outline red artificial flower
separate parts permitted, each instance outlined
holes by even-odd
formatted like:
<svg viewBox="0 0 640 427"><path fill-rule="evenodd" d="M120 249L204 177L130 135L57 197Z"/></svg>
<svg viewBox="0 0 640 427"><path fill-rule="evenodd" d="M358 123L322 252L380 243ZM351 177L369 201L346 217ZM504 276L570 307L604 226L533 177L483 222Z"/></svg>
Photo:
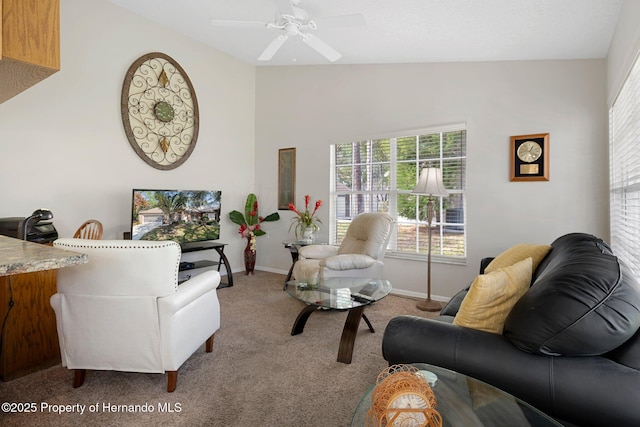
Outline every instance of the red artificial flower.
<svg viewBox="0 0 640 427"><path fill-rule="evenodd" d="M310 227L317 231L318 227L317 224L321 223L320 219L315 216L318 210L322 205L322 201L318 199L315 203L314 208L311 213L309 209L310 199L311 201L310 195L305 195L304 198L305 203L305 207L304 211L298 210L293 203L289 203L288 206L289 210L293 211L297 216L292 218L292 225L290 226L290 230L294 225L296 228L296 235L299 230Z"/></svg>
<svg viewBox="0 0 640 427"><path fill-rule="evenodd" d="M322 204L322 202L321 200L317 200L315 206L315 207L312 214L311 213L312 218L313 216Z"/></svg>

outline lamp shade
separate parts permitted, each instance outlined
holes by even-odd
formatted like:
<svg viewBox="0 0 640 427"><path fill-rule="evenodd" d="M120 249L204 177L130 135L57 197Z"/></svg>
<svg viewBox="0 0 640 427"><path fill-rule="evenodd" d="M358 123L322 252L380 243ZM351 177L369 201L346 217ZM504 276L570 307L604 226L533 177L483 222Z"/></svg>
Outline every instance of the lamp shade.
<svg viewBox="0 0 640 427"><path fill-rule="evenodd" d="M443 183L441 168L422 168L420 175L419 180L416 186L412 191L412 193L429 195L434 196L447 196L448 192Z"/></svg>

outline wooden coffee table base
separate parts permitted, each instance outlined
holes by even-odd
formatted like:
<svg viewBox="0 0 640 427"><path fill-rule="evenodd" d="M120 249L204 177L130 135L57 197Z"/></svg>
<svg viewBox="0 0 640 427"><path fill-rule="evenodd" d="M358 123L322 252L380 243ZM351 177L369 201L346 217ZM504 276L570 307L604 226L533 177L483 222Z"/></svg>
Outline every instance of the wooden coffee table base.
<svg viewBox="0 0 640 427"><path fill-rule="evenodd" d="M363 318L371 332L374 333L375 331L369 320L364 313L365 305L350 309L344 326L340 342L337 360L339 362L347 364L351 363L353 350L357 333L361 318ZM313 305L306 305L297 317L292 328L291 335L297 335L302 333L309 317L313 312L321 307Z"/></svg>

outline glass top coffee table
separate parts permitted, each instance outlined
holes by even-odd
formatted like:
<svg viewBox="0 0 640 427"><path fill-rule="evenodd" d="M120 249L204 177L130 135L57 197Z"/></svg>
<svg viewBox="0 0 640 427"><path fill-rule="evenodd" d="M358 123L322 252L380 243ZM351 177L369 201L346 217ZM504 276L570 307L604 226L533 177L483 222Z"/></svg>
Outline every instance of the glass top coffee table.
<svg viewBox="0 0 640 427"><path fill-rule="evenodd" d="M552 418L519 399L497 388L475 379L453 371L431 365L415 363L413 365L422 371L426 371L436 375L428 380L437 399L436 409L442 417L444 427L462 426L466 427L495 426L516 426L520 427L531 426L541 427L562 425ZM372 394L375 386L371 386L363 397L356 408L350 427L366 427L367 415L372 403Z"/></svg>
<svg viewBox="0 0 640 427"><path fill-rule="evenodd" d="M392 287L388 280L346 277L342 278L329 278L319 279L317 283L311 284L304 281L293 280L286 282L285 289L288 294L306 304L297 317L292 328L291 335L297 335L303 332L305 324L312 313L320 308L340 310L348 310L348 315L343 330L338 353L337 362L351 363L354 344L361 317L363 318L371 332L375 332L370 322L364 314L365 307L383 298L390 293Z"/></svg>

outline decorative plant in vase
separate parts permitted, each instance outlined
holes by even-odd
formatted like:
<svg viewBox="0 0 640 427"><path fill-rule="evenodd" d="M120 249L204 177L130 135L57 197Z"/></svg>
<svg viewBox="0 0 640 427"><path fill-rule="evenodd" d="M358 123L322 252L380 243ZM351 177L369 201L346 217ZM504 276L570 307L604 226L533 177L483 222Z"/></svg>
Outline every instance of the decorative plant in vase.
<svg viewBox="0 0 640 427"><path fill-rule="evenodd" d="M267 234L261 228L261 223L276 221L280 219L279 213L275 212L270 214L265 217L260 216L258 212L258 203L256 195L252 193L247 196L245 207L245 213L234 210L229 213L229 217L232 222L240 226L238 232L242 237L247 239L247 244L244 251L245 270L247 275L253 274L256 260L256 237Z"/></svg>
<svg viewBox="0 0 640 427"><path fill-rule="evenodd" d="M309 212L310 198L309 194L304 196L305 206L304 211L298 210L293 203L288 204L289 210L293 211L296 215L292 219L289 231L293 228L297 240L299 233L305 241L310 242L313 240L313 235L317 232L319 228L318 224L322 223L320 219L316 216L315 216L318 210L322 205L322 200L316 200L313 212Z"/></svg>

